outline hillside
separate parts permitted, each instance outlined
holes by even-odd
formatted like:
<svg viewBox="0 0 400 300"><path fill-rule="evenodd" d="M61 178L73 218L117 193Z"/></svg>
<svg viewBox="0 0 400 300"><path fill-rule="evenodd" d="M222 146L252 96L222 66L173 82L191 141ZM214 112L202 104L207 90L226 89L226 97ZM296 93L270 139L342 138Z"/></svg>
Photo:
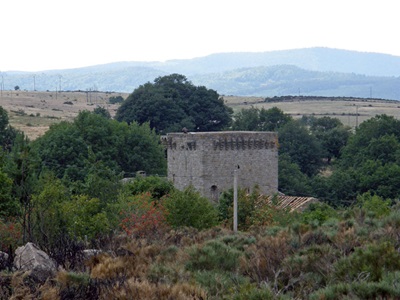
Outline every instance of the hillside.
<svg viewBox="0 0 400 300"><path fill-rule="evenodd" d="M78 91L74 92L49 92L3 91L0 101L0 105L8 112L11 125L23 131L29 138L34 139L41 135L48 129L50 125L62 121L71 121L78 115L79 111L86 110L90 111L99 106L107 108L113 117L119 104L110 104L108 100L110 97L121 96L125 99L129 95L125 93L93 92ZM266 98L262 97L223 96L224 102L236 112L243 108L247 108L251 106L268 109L275 106L295 118L299 118L304 115L327 116L339 118L344 124L354 128L363 121L380 114L391 115L400 120L400 104L396 101L366 98L324 97L298 96L287 96Z"/></svg>
<svg viewBox="0 0 400 300"><path fill-rule="evenodd" d="M72 121L78 115L79 111L86 110L90 111L99 106L107 108L113 117L119 104L110 104L108 101L110 97L121 96L126 99L127 94L115 93L91 92L49 92L3 91L0 100L0 106L4 108L8 113L10 125L24 132L30 139L34 139L44 134L51 125L63 121Z"/></svg>
<svg viewBox="0 0 400 300"><path fill-rule="evenodd" d="M203 85L215 89L218 93L226 95L249 96L271 96L294 95L366 97L400 100L400 92L398 88L400 81L400 57L376 53L367 53L325 48L309 48L292 50L252 53L219 53L199 58L161 62L120 62L75 69L42 71L34 73L24 72L3 72L2 77L4 89L11 90L17 85L23 90L31 90L48 91L63 90L67 91L78 90L88 91L92 90L126 92L131 92L140 85L153 80L157 77L172 73L183 74L196 85Z"/></svg>
<svg viewBox="0 0 400 300"><path fill-rule="evenodd" d="M279 66L245 68L225 72L199 75L193 77L193 81L198 84L204 85L214 89L225 95L260 96L270 97L287 95L318 96L376 98L400 100L400 90L397 89L400 83L400 77L385 77L369 76L346 73L311 71L290 65L279 65Z"/></svg>

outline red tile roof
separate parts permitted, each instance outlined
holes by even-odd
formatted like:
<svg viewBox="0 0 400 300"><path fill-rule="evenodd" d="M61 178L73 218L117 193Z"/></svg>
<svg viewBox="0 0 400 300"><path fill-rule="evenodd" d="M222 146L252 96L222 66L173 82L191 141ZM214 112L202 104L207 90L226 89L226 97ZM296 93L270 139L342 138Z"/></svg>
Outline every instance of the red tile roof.
<svg viewBox="0 0 400 300"><path fill-rule="evenodd" d="M312 203L318 202L318 199L311 197L285 196L287 195L279 195L275 196L259 197L256 201L256 207L259 206L267 204L271 204L274 202L277 207L284 209L290 209L290 211L302 211L305 209Z"/></svg>

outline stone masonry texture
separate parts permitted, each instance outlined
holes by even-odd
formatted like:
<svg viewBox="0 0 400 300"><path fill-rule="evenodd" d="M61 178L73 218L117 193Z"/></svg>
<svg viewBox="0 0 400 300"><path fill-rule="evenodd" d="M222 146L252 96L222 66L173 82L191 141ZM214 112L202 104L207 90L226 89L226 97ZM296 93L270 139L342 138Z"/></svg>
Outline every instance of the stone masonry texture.
<svg viewBox="0 0 400 300"><path fill-rule="evenodd" d="M221 192L233 188L234 170L237 169L238 186L250 191L257 185L262 193L268 195L276 193L278 189L278 137L276 132L270 132L224 131L226 132L206 132L170 133L162 138L167 148L168 168L168 177L178 189L183 189L192 184L202 195L213 201L217 201Z"/></svg>

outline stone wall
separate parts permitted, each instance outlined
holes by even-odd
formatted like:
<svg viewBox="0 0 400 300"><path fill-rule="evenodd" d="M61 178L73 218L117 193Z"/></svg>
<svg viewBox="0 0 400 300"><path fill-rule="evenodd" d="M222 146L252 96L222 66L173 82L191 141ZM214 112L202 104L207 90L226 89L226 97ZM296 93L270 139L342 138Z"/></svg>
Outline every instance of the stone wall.
<svg viewBox="0 0 400 300"><path fill-rule="evenodd" d="M178 189L183 189L191 184L203 195L213 200L217 200L221 192L233 187L234 170L237 170L239 187L251 190L255 185L259 186L262 193L267 194L276 193L278 188L278 141L277 134L273 132L249 132L233 131L226 132L170 133L163 137L163 141L167 148L168 164L168 177Z"/></svg>

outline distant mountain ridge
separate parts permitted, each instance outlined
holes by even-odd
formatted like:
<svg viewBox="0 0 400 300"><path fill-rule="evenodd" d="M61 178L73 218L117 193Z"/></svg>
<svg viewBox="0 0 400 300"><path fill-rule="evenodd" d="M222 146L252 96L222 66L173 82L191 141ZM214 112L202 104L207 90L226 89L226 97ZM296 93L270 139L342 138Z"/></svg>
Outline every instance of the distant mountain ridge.
<svg viewBox="0 0 400 300"><path fill-rule="evenodd" d="M171 60L164 62L119 62L75 69L55 70L31 73L27 72L7 72L3 74L5 89L13 89L17 84L21 89L32 90L34 85L35 90L93 90L131 92L140 85L153 80L157 77L173 73L183 74L196 85L203 85L216 90L219 94L243 96L276 96L296 94L322 96L370 97L387 99L400 100L400 57L385 54L361 52L328 48L308 48L300 49L264 52L219 53L193 59Z"/></svg>

